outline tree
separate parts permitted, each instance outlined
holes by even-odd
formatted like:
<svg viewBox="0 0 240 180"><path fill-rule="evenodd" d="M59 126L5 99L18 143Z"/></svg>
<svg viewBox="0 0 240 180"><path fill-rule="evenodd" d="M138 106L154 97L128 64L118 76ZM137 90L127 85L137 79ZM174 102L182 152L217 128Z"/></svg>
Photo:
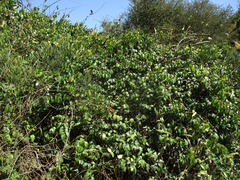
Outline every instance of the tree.
<svg viewBox="0 0 240 180"><path fill-rule="evenodd" d="M233 10L231 6L230 5L226 7L220 6L212 3L208 0L195 0L191 2L186 2L184 8L181 13L179 17L176 19L178 23L176 23L175 30L178 30L183 28L184 27L191 27L190 29L192 32L197 33L200 35L204 34L208 34L210 36L216 36L220 37L230 29L231 23L230 19L232 15Z"/></svg>
<svg viewBox="0 0 240 180"><path fill-rule="evenodd" d="M157 29L165 27L172 29L175 34L181 32L181 30L190 27L190 31L195 33L202 34L206 33L212 36L220 36L228 30L230 25L230 21L229 21L233 11L231 6L225 7L213 4L208 0L195 0L191 2L180 0L130 0L130 6L128 11L126 14L126 19L124 23L125 28L135 27L139 27L147 32L153 32Z"/></svg>
<svg viewBox="0 0 240 180"><path fill-rule="evenodd" d="M135 27L133 28L139 27L147 32L154 32L154 28L158 26L162 26L171 16L177 16L177 15L180 11L181 7L183 3L183 0L130 0L130 6L129 11L126 13L125 28Z"/></svg>
<svg viewBox="0 0 240 180"><path fill-rule="evenodd" d="M238 10L232 17L232 22L234 25L235 26L231 35L231 38L234 39L240 40L240 3L239 1Z"/></svg>
<svg viewBox="0 0 240 180"><path fill-rule="evenodd" d="M108 32L112 33L117 30L122 30L122 20L121 15L118 19L114 19L112 20L105 18L105 19L101 21L101 26L102 30L104 33Z"/></svg>

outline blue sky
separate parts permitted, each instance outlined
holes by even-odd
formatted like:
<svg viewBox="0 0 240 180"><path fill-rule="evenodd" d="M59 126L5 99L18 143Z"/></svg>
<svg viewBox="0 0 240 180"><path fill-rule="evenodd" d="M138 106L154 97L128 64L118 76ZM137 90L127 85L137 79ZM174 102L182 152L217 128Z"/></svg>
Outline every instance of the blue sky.
<svg viewBox="0 0 240 180"><path fill-rule="evenodd" d="M47 14L51 14L55 9L57 4L58 5L60 12L63 13L68 14L70 11L70 16L69 21L70 19L72 23L79 22L83 22L86 18L85 25L89 28L96 28L98 31L100 28L100 22L104 20L105 19L118 19L118 18L122 13L126 11L129 6L129 0L86 0L88 1L80 0L48 0L45 4L43 0L29 0L30 3L34 6L38 6L42 9L44 4L47 5L49 5L55 2L58 2L53 5L47 10ZM209 0L215 4L226 6L230 4L236 11L238 7L238 0ZM92 9L95 14L91 15L89 15L90 13L90 9L91 11ZM27 4L25 0L23 0L24 4Z"/></svg>

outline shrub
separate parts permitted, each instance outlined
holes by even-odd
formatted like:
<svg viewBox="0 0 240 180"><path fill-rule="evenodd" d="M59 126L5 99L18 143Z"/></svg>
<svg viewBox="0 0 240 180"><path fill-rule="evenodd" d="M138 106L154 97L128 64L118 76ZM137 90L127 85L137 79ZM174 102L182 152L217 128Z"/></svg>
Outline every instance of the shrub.
<svg viewBox="0 0 240 180"><path fill-rule="evenodd" d="M223 43L208 44L207 42L190 46L162 45L156 42L148 35L139 29L133 29L123 32L116 30L112 33L96 33L92 35L81 25L72 25L62 20L62 25L65 31L51 37L47 37L36 45L28 41L29 47L35 47L26 52L18 50L14 43L11 49L5 45L9 39L3 39L0 61L2 71L0 85L0 110L1 114L0 133L0 179L36 179L42 177L48 179L168 179L236 179L240 178L239 159L239 81L239 68L235 69L239 61L239 54L232 52L231 47ZM55 29L59 26L58 21L52 23ZM14 37L9 37L13 43ZM5 32L1 32L1 39Z"/></svg>

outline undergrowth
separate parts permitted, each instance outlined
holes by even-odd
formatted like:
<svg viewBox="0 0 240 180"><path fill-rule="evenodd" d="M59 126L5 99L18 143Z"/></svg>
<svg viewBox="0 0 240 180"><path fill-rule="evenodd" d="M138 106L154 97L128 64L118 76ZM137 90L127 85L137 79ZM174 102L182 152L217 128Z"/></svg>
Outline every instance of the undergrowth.
<svg viewBox="0 0 240 180"><path fill-rule="evenodd" d="M0 179L141 179L236 179L240 178L239 145L239 94L239 53L235 51L226 42L216 43L206 41L190 45L183 44L187 33L183 34L183 40L177 44L162 44L154 38L159 36L144 34L140 29L131 29L123 33L117 30L110 33L92 33L81 24L72 24L64 19L56 20L57 16L49 17L35 8L30 11L16 9L17 1L0 1L1 12L5 12L1 17L1 41L0 66L2 70L0 76L0 119Z"/></svg>

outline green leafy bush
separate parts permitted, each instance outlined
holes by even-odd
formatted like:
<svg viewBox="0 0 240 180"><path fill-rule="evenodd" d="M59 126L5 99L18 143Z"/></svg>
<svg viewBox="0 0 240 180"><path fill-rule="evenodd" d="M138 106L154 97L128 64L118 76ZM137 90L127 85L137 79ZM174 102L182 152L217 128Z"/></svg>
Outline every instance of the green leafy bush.
<svg viewBox="0 0 240 180"><path fill-rule="evenodd" d="M144 0L138 1L134 0L130 0L128 11L123 14L124 19L122 27L125 29L128 29L132 27L139 28L143 30L147 33L155 33L156 30L165 36L171 32L173 37L168 42L174 43L179 42L179 38L186 29L193 34L202 40L207 40L205 39L209 36L216 40L223 39L225 33L233 29L231 22L233 11L231 6L224 7L213 3L208 0L196 0L191 2L179 0L169 0L165 1L157 0Z"/></svg>
<svg viewBox="0 0 240 180"><path fill-rule="evenodd" d="M71 24L62 18L60 21L53 21L51 26L54 32L44 36L46 29L36 29L39 41L35 44L33 35L26 31L30 38L25 41L26 47L21 49L16 39L21 38L16 34L5 39L5 31L1 31L0 36L2 38L0 60L1 71L0 92L0 110L1 114L0 133L0 179L36 179L40 178L51 179L225 179L236 179L240 178L239 159L239 95L239 68L235 68L239 63L239 54L233 53L231 47L223 43L209 44L205 42L193 45L162 45L158 43L149 35L138 29L131 29L124 33L116 29L112 32L98 33L91 34L82 24ZM39 20L49 17L42 15L36 8L29 12L12 10L17 13L13 17L35 13L40 24L45 22ZM33 26L34 22L26 18L26 26ZM14 28L11 23L4 28ZM12 43L11 48L6 44ZM7 9L7 4L2 4Z"/></svg>

